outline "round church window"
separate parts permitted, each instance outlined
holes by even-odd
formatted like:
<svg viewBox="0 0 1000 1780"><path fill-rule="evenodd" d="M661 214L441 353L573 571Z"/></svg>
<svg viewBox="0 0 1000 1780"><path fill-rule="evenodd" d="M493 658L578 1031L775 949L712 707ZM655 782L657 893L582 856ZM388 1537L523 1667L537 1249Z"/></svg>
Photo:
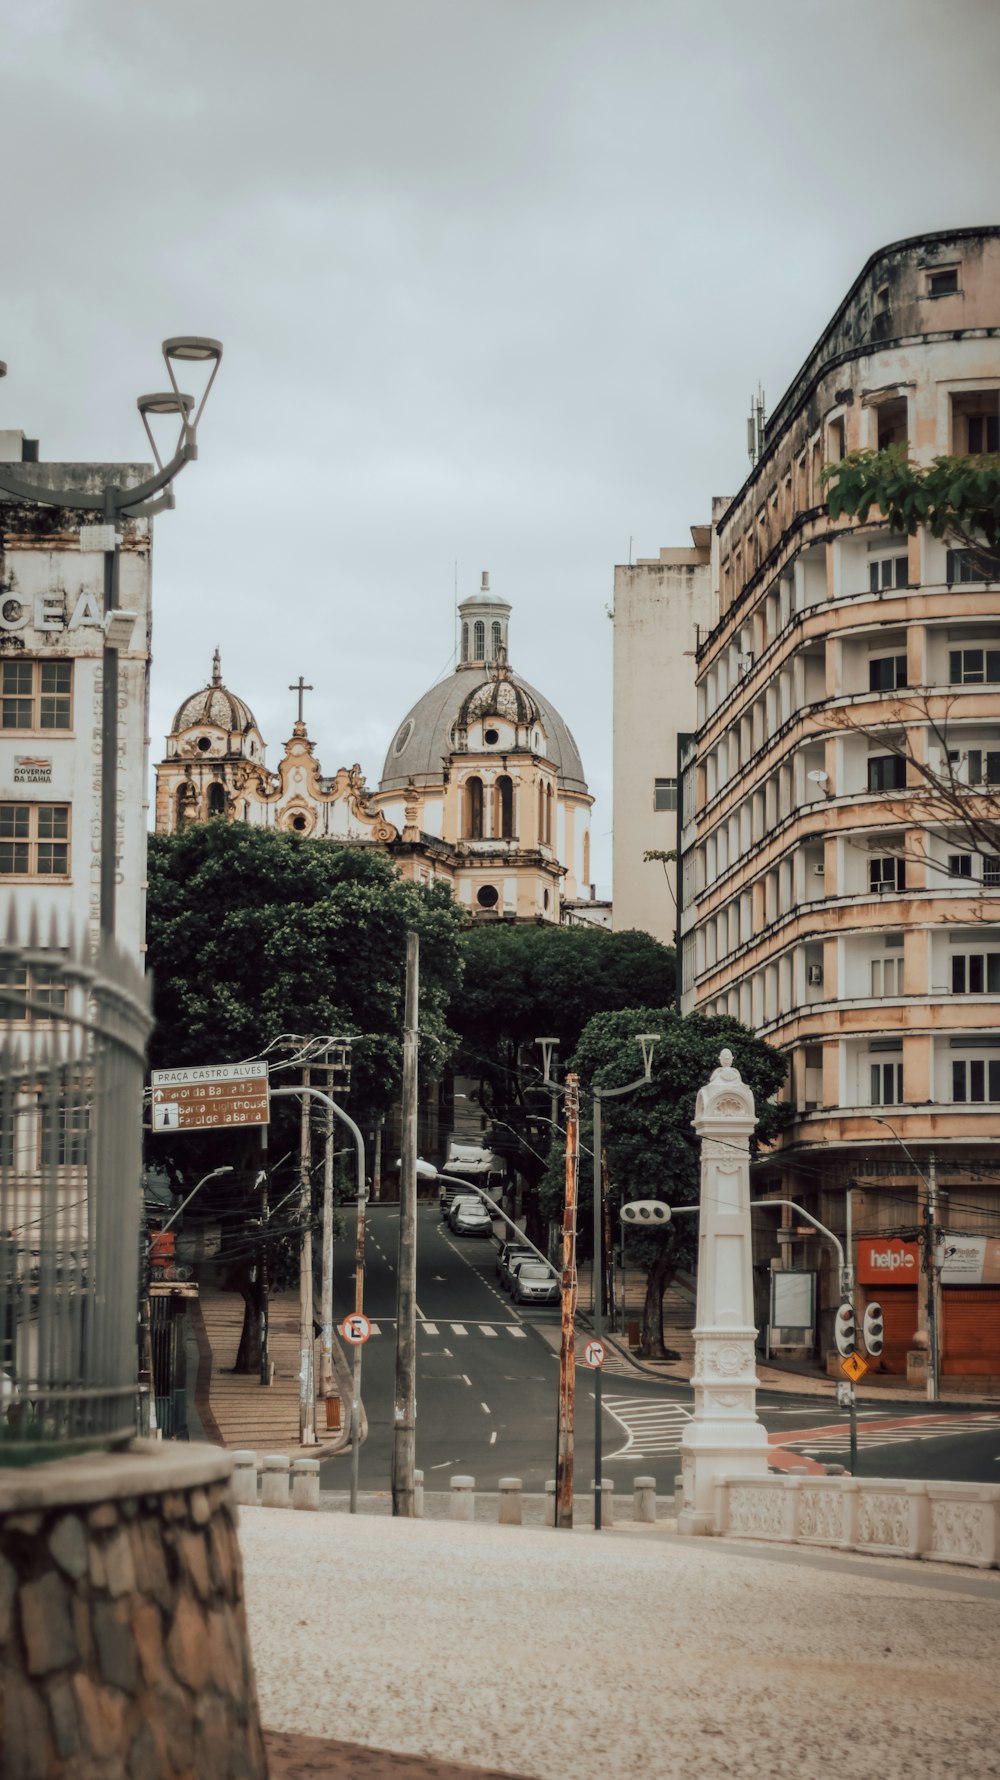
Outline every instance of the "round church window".
<svg viewBox="0 0 1000 1780"><path fill-rule="evenodd" d="M302 814L298 814L292 818L291 826L295 831L300 832L305 831L308 825L306 817Z"/></svg>
<svg viewBox="0 0 1000 1780"><path fill-rule="evenodd" d="M408 719L401 727L396 737L393 752L397 757L403 752L412 734L414 726L412 719Z"/></svg>
<svg viewBox="0 0 1000 1780"><path fill-rule="evenodd" d="M493 885L483 884L477 892L477 901L481 907L489 909L495 907L499 899L497 890Z"/></svg>
<svg viewBox="0 0 1000 1780"><path fill-rule="evenodd" d="M499 740L499 733L496 728L491 727L484 730L484 740L489 745L495 745Z"/></svg>
<svg viewBox="0 0 1000 1780"><path fill-rule="evenodd" d="M200 736L197 741L197 747L202 752L208 752L212 747L211 739L205 736Z"/></svg>

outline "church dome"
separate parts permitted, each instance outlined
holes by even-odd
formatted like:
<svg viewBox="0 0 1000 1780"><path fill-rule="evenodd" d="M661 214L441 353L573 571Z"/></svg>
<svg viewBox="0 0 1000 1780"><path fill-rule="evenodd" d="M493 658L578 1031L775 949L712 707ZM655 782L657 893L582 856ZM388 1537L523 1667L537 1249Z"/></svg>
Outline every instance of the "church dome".
<svg viewBox="0 0 1000 1780"><path fill-rule="evenodd" d="M230 733L244 733L248 730L257 728L256 719L248 706L222 684L220 654L217 648L214 655L212 679L207 685L184 701L174 717L171 732L175 734L197 725L209 725Z"/></svg>
<svg viewBox="0 0 1000 1780"><path fill-rule="evenodd" d="M536 749L555 765L561 789L588 795L579 750L567 725L548 700L506 665L508 605L490 595L486 574L481 595L460 605L464 637L470 641L455 672L431 688L408 713L389 746L379 786L381 793L397 791L412 783L417 786L441 783L446 761L464 745L464 732L472 723L495 713L528 732L536 723L544 733L544 746Z"/></svg>

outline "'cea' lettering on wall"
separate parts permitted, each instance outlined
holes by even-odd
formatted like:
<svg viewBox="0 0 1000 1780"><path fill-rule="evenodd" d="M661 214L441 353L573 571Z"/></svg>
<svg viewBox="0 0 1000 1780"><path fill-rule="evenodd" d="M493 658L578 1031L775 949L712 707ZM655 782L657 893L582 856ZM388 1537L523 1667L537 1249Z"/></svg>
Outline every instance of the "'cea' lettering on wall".
<svg viewBox="0 0 1000 1780"><path fill-rule="evenodd" d="M85 590L79 594L68 619L64 599L51 594L40 594L29 602L12 595L0 600L0 629L9 633L19 631L31 625L38 632L53 632L65 629L71 631L86 626L100 627L102 623L101 601L95 593Z"/></svg>

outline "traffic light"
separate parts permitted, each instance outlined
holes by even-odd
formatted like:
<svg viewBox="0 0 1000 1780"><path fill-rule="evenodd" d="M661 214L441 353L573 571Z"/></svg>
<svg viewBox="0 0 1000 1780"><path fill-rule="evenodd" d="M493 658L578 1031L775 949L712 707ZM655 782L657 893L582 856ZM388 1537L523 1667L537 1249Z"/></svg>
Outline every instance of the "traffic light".
<svg viewBox="0 0 1000 1780"><path fill-rule="evenodd" d="M620 1213L621 1221L626 1224L653 1226L664 1226L670 1221L671 1213L670 1207L662 1202L654 1200L637 1200L622 1205Z"/></svg>
<svg viewBox="0 0 1000 1780"><path fill-rule="evenodd" d="M863 1341L869 1355L873 1357L877 1356L882 1352L884 1341L884 1319L882 1307L876 1301L868 1305L865 1311L863 1321Z"/></svg>
<svg viewBox="0 0 1000 1780"><path fill-rule="evenodd" d="M840 1305L836 1314L834 1329L836 1345L839 1353L846 1358L855 1350L856 1334L855 1315L852 1303L845 1301Z"/></svg>

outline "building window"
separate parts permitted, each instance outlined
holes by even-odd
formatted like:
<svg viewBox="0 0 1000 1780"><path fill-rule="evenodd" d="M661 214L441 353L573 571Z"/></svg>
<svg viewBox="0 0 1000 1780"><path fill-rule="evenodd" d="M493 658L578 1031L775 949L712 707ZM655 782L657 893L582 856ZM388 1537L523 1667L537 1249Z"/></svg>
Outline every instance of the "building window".
<svg viewBox="0 0 1000 1780"><path fill-rule="evenodd" d="M1000 855L983 854L982 858L983 864L983 882L985 887L1000 887Z"/></svg>
<svg viewBox="0 0 1000 1780"><path fill-rule="evenodd" d="M948 549L946 553L946 581L949 586L954 584L991 582L997 578L997 563L986 553L970 548Z"/></svg>
<svg viewBox="0 0 1000 1780"><path fill-rule="evenodd" d="M498 838L511 839L514 834L514 801L513 782L509 776L501 775L496 782L494 796L494 833Z"/></svg>
<svg viewBox="0 0 1000 1780"><path fill-rule="evenodd" d="M469 658L469 627L467 621L463 621L461 629L461 658L464 664Z"/></svg>
<svg viewBox="0 0 1000 1780"><path fill-rule="evenodd" d="M208 787L206 803L207 815L209 819L226 816L226 796L224 784L214 780Z"/></svg>
<svg viewBox="0 0 1000 1780"><path fill-rule="evenodd" d="M892 1105L901 1103L903 1096L903 1069L902 1062L871 1062L869 1066L870 1074L870 1104L874 1106L879 1105Z"/></svg>
<svg viewBox="0 0 1000 1780"><path fill-rule="evenodd" d="M967 764L966 782L971 786L984 784L992 786L1000 784L1000 751L985 751L981 749L970 749L965 757Z"/></svg>
<svg viewBox="0 0 1000 1780"><path fill-rule="evenodd" d="M482 908L489 909L495 908L499 899L498 892L492 884L483 884L477 891L477 902Z"/></svg>
<svg viewBox="0 0 1000 1780"><path fill-rule="evenodd" d="M873 998L895 997L903 994L903 959L897 956L892 958L872 959L871 964L871 991Z"/></svg>
<svg viewBox="0 0 1000 1780"><path fill-rule="evenodd" d="M869 861L869 888L872 893L879 894L904 890L906 886L905 861L897 855L872 857Z"/></svg>
<svg viewBox="0 0 1000 1780"><path fill-rule="evenodd" d="M59 967L22 963L0 965L0 1017L8 1020L36 1022L49 1020L53 1015L64 1011L66 1006L66 981Z"/></svg>
<svg viewBox="0 0 1000 1780"><path fill-rule="evenodd" d="M1000 392L993 390L966 391L952 396L952 450L955 455L971 455L994 454L1000 450Z"/></svg>
<svg viewBox="0 0 1000 1780"><path fill-rule="evenodd" d="M972 854L948 854L948 875L957 878L972 879Z"/></svg>
<svg viewBox="0 0 1000 1780"><path fill-rule="evenodd" d="M477 841L483 839L484 799L483 781L477 777L471 777L466 781L465 790L466 812L465 829L466 837Z"/></svg>
<svg viewBox="0 0 1000 1780"><path fill-rule="evenodd" d="M654 783L654 810L658 812L676 811L678 804L678 782L676 778L655 778Z"/></svg>
<svg viewBox="0 0 1000 1780"><path fill-rule="evenodd" d="M959 275L958 267L954 266L928 272L927 281L927 295L934 298L957 293L959 289L958 279Z"/></svg>
<svg viewBox="0 0 1000 1780"><path fill-rule="evenodd" d="M5 730L48 731L66 731L72 727L72 663L18 659L0 663L0 727Z"/></svg>
<svg viewBox="0 0 1000 1780"><path fill-rule="evenodd" d="M552 846L553 818L553 794L551 784L545 788L545 841L548 846Z"/></svg>
<svg viewBox="0 0 1000 1780"><path fill-rule="evenodd" d="M499 621L493 621L491 628L491 651L492 657L495 661L499 656L502 648L502 627Z"/></svg>
<svg viewBox="0 0 1000 1780"><path fill-rule="evenodd" d="M42 1166L85 1166L87 1161L89 1125L89 1107L86 1102L75 1098L67 1098L54 1105L47 1102L42 1106L40 1158Z"/></svg>
<svg viewBox="0 0 1000 1780"><path fill-rule="evenodd" d="M869 690L874 691L888 691L908 687L906 654L869 659Z"/></svg>
<svg viewBox="0 0 1000 1780"><path fill-rule="evenodd" d="M473 655L475 660L481 660L485 658L485 626L484 621L478 620L474 622L473 637Z"/></svg>
<svg viewBox="0 0 1000 1780"><path fill-rule="evenodd" d="M873 792L905 788L906 780L906 763L904 757L897 755L869 757L867 765L868 775L868 791Z"/></svg>
<svg viewBox="0 0 1000 1780"><path fill-rule="evenodd" d="M978 1103L1000 1100L1000 1059L969 1058L952 1060L952 1100L956 1103Z"/></svg>
<svg viewBox="0 0 1000 1780"><path fill-rule="evenodd" d="M875 593L887 589L905 589L909 586L908 571L908 558L905 554L883 557L869 562L870 592Z"/></svg>
<svg viewBox="0 0 1000 1780"><path fill-rule="evenodd" d="M976 994L981 993L1000 994L1000 951L982 954L956 954L952 955L951 988L954 994Z"/></svg>
<svg viewBox="0 0 1000 1780"><path fill-rule="evenodd" d="M69 804L1 803L0 808L0 875L36 877L69 876Z"/></svg>
<svg viewBox="0 0 1000 1780"><path fill-rule="evenodd" d="M978 648L949 651L949 679L951 684L979 684L1000 682L1000 650L985 650Z"/></svg>

